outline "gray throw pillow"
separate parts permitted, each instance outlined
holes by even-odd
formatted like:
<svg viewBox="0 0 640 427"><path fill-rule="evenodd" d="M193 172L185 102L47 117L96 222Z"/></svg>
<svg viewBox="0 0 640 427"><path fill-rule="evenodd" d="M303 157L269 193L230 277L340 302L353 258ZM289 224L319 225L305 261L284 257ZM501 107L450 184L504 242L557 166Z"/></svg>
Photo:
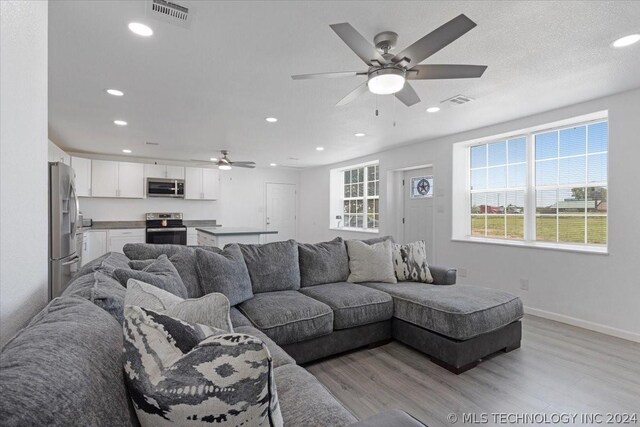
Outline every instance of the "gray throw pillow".
<svg viewBox="0 0 640 427"><path fill-rule="evenodd" d="M397 244L393 244L393 261L396 277L400 281L408 281L429 283L433 283L433 279L427 262L426 249L426 244L424 240L413 242L405 245Z"/></svg>
<svg viewBox="0 0 640 427"><path fill-rule="evenodd" d="M282 426L283 422L274 379L272 358L265 344L257 338L243 334L223 334L206 326L186 322L136 306L125 306L124 343L125 360L124 365L125 379L141 426L212 424L260 426Z"/></svg>
<svg viewBox="0 0 640 427"><path fill-rule="evenodd" d="M199 278L204 294L215 292L221 293L227 297L231 305L234 306L253 297L253 293L249 273L240 249L237 244L230 244L218 253L213 252L200 249L196 249L196 265Z"/></svg>
<svg viewBox="0 0 640 427"><path fill-rule="evenodd" d="M300 270L298 256L298 246L295 240L289 240L264 244L241 244L240 247L249 272L254 293L267 292L286 290L298 290L300 287Z"/></svg>
<svg viewBox="0 0 640 427"><path fill-rule="evenodd" d="M181 279L176 269L166 256L162 254L159 258L142 270L122 269L118 269L114 271L114 275L125 288L129 279L135 279L150 284L182 298L187 298L188 296L186 288Z"/></svg>
<svg viewBox="0 0 640 427"><path fill-rule="evenodd" d="M350 273L348 281L353 283L366 282L376 282L397 283L392 260L392 244L389 240L369 245L359 240L348 240L347 243L348 248Z"/></svg>
<svg viewBox="0 0 640 427"><path fill-rule="evenodd" d="M368 239L360 240L364 243L371 245L382 242L386 241L390 241L392 244L394 241L393 236L387 235L386 236L376 237Z"/></svg>
<svg viewBox="0 0 640 427"><path fill-rule="evenodd" d="M332 241L313 244L306 244L298 243L300 274L300 283L301 287L306 287L321 284L340 282L346 281L349 275L349 268L347 250L343 239L338 237Z"/></svg>
<svg viewBox="0 0 640 427"><path fill-rule="evenodd" d="M196 323L205 325L228 332L233 332L230 316L230 305L227 297L219 293L211 293L196 299L183 299L156 287L134 279L130 279L127 284L126 293L124 301L125 305L137 306L192 323Z"/></svg>

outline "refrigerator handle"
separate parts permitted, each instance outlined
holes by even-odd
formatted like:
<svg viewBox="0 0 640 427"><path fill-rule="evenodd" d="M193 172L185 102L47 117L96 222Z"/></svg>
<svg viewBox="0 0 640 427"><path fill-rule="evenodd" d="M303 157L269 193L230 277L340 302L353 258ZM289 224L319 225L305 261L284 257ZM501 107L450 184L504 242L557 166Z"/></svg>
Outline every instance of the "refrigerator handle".
<svg viewBox="0 0 640 427"><path fill-rule="evenodd" d="M75 206L75 212L74 227L72 235L74 239L77 234L79 228L79 224L80 214L79 201L76 192L75 184L72 180L70 187L71 193L71 197L73 198L73 202Z"/></svg>
<svg viewBox="0 0 640 427"><path fill-rule="evenodd" d="M76 256L74 256L71 260L61 263L62 266L66 266L69 265L74 264L80 261L80 257Z"/></svg>

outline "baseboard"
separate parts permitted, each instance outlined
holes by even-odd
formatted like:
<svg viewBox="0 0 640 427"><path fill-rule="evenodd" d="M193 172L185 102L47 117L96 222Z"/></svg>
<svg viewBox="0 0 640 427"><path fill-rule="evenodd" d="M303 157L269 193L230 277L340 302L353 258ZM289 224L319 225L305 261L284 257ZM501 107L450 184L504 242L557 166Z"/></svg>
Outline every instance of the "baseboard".
<svg viewBox="0 0 640 427"><path fill-rule="evenodd" d="M640 334L611 327L593 322L583 320L572 317L551 312L530 307L524 306L524 313L547 319L556 321L574 326L579 327L623 339L635 342L640 343Z"/></svg>

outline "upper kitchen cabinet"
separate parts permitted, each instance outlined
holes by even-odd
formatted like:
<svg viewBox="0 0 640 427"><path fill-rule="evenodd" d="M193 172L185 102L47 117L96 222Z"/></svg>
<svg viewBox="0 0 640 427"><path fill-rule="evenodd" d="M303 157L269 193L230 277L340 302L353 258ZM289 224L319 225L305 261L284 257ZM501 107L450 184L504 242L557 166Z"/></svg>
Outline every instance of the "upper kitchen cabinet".
<svg viewBox="0 0 640 427"><path fill-rule="evenodd" d="M184 179L184 167L180 166L161 165L155 164L144 164L144 174L145 178L156 178L179 179Z"/></svg>
<svg viewBox="0 0 640 427"><path fill-rule="evenodd" d="M92 160L91 183L91 195L94 197L109 197L140 198L144 198L144 165L140 163L119 162L99 160Z"/></svg>
<svg viewBox="0 0 640 427"><path fill-rule="evenodd" d="M219 180L219 173L217 169L203 168L185 167L185 199L206 200L218 200L220 191Z"/></svg>
<svg viewBox="0 0 640 427"><path fill-rule="evenodd" d="M91 159L76 157L71 157L71 165L75 173L76 194L80 197L91 197Z"/></svg>

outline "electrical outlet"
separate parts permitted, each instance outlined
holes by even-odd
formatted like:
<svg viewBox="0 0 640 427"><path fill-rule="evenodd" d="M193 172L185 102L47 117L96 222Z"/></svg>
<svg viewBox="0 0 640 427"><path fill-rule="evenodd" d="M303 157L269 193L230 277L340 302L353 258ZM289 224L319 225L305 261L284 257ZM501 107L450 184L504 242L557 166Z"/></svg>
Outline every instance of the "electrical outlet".
<svg viewBox="0 0 640 427"><path fill-rule="evenodd" d="M467 276L467 269L465 268L458 268L457 270L457 274L459 277L466 278Z"/></svg>
<svg viewBox="0 0 640 427"><path fill-rule="evenodd" d="M523 290L528 291L529 289L529 279L525 278L521 278L520 281L520 289Z"/></svg>

